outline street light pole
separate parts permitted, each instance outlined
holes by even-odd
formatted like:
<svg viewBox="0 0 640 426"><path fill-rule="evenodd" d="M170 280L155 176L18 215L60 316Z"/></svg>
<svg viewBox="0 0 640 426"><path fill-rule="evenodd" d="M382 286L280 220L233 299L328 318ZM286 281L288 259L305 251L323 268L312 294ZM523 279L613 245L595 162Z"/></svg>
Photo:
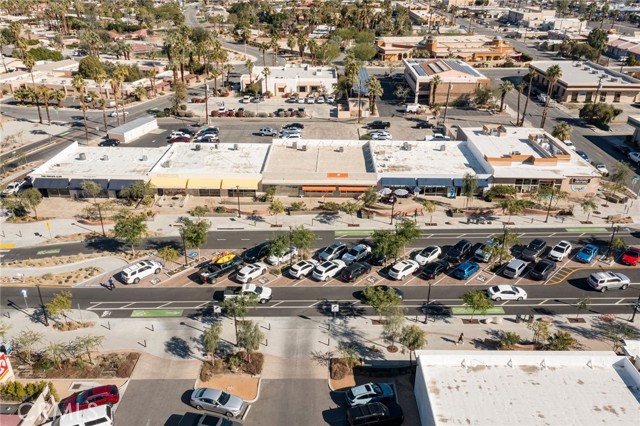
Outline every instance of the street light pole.
<svg viewBox="0 0 640 426"><path fill-rule="evenodd" d="M393 225L393 219L394 215L395 201L396 203L395 195L391 204L392 204L392 208L390 221L390 225Z"/></svg>
<svg viewBox="0 0 640 426"><path fill-rule="evenodd" d="M39 284L36 284L36 286L38 293L41 305L42 310L45 323L45 326L49 326L45 304L44 304Z"/></svg>
<svg viewBox="0 0 640 426"><path fill-rule="evenodd" d="M634 309L630 322L635 322L635 318L636 314L640 308L640 296L639 294L638 299L634 307Z"/></svg>
<svg viewBox="0 0 640 426"><path fill-rule="evenodd" d="M237 204L238 212L237 217L240 218L241 218L240 205L240 197L239 186L236 186Z"/></svg>
<svg viewBox="0 0 640 426"><path fill-rule="evenodd" d="M184 253L184 257L185 265L189 264L188 263L187 252L186 244L184 236L184 227L180 229L180 234L182 241Z"/></svg>
<svg viewBox="0 0 640 426"><path fill-rule="evenodd" d="M549 202L546 215L545 222L546 224L548 221L548 220L550 213L551 206L554 196L555 188L552 188L552 191L550 195Z"/></svg>
<svg viewBox="0 0 640 426"><path fill-rule="evenodd" d="M613 228L611 238L609 244L608 254L612 257L612 246L615 236L619 229L619 225L614 225Z"/></svg>
<svg viewBox="0 0 640 426"><path fill-rule="evenodd" d="M428 320L428 316L430 304L430 295L431 291L432 283L431 281L428 282L428 286L427 305L425 311L425 318L424 323L427 324Z"/></svg>

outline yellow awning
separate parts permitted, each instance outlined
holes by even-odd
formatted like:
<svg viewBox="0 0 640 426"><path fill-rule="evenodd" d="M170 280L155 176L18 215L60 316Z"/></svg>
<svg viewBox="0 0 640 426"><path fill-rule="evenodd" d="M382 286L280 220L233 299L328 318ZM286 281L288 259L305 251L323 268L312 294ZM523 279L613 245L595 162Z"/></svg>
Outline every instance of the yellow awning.
<svg viewBox="0 0 640 426"><path fill-rule="evenodd" d="M181 189L186 188L187 182L187 178L167 178L155 177L150 180L151 184L157 188L172 188Z"/></svg>
<svg viewBox="0 0 640 426"><path fill-rule="evenodd" d="M194 189L192 188L199 189L220 189L222 181L221 179L199 178L190 178L188 181L187 188Z"/></svg>
<svg viewBox="0 0 640 426"><path fill-rule="evenodd" d="M223 179L221 189L236 189L236 186L243 190L258 190L259 179Z"/></svg>

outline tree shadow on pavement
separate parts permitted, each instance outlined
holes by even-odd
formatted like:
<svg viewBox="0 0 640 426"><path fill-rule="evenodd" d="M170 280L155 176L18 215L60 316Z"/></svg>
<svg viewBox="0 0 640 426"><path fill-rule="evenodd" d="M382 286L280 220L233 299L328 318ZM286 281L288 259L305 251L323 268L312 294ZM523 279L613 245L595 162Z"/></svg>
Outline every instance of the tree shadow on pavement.
<svg viewBox="0 0 640 426"><path fill-rule="evenodd" d="M163 425L164 426L179 426L180 423L184 415L172 414Z"/></svg>
<svg viewBox="0 0 640 426"><path fill-rule="evenodd" d="M328 425L333 426L342 426L346 425L345 416L346 418L346 410L340 406L339 407L330 409L322 411L322 415L323 419Z"/></svg>
<svg viewBox="0 0 640 426"><path fill-rule="evenodd" d="M331 328L328 333L330 337L337 341L339 346L346 346L355 351L363 358L370 360L385 360L383 350L385 346L375 342L366 337L363 332L357 329L355 325L351 326L348 319L338 319L329 323ZM372 347L376 347L381 350L375 351L369 350Z"/></svg>
<svg viewBox="0 0 640 426"><path fill-rule="evenodd" d="M165 342L165 352L166 352L175 356L184 359L193 357L193 352L189 346L188 342L181 338L174 336Z"/></svg>

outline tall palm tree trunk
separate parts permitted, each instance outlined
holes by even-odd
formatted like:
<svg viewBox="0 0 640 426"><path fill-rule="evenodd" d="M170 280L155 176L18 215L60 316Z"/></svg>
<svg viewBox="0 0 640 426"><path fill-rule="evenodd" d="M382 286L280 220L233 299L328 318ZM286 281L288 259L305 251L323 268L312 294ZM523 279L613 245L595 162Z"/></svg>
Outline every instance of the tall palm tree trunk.
<svg viewBox="0 0 640 426"><path fill-rule="evenodd" d="M123 114L122 116L123 118L123 122L125 123L127 122L126 117L125 99L126 99L125 93L120 88L121 92L121 102Z"/></svg>
<svg viewBox="0 0 640 426"><path fill-rule="evenodd" d="M39 123L43 125L43 122L40 105L39 101L39 97L36 95L35 99L39 118ZM35 78L34 80L33 69L31 66L30 71L30 73L32 82L32 86L34 94L36 93Z"/></svg>
<svg viewBox="0 0 640 426"><path fill-rule="evenodd" d="M49 100L46 96L42 98L44 99L43 100L47 117L48 125L51 125L51 121L49 107Z"/></svg>
<svg viewBox="0 0 640 426"><path fill-rule="evenodd" d="M106 96L106 87L105 90L105 94L103 94L100 90L99 93L101 98L102 112L103 116L104 130L106 134L108 131L107 117L106 110L107 97Z"/></svg>
<svg viewBox="0 0 640 426"><path fill-rule="evenodd" d="M520 103L522 92L520 91L518 91L517 106L516 125L517 127L519 123L520 111Z"/></svg>
<svg viewBox="0 0 640 426"><path fill-rule="evenodd" d="M89 136L87 119L86 112L86 105L84 101L84 99L82 99L81 104L81 108L83 113L83 117L85 132L86 142L87 146L89 142Z"/></svg>
<svg viewBox="0 0 640 426"><path fill-rule="evenodd" d="M115 106L116 118L117 122L117 126L120 126L120 121L119 106L117 92L117 86L113 91Z"/></svg>
<svg viewBox="0 0 640 426"><path fill-rule="evenodd" d="M519 125L521 128L524 124L525 117L527 108L528 108L528 105L531 93L532 85L532 81L530 81L529 84L527 96L523 110L522 116L520 121Z"/></svg>

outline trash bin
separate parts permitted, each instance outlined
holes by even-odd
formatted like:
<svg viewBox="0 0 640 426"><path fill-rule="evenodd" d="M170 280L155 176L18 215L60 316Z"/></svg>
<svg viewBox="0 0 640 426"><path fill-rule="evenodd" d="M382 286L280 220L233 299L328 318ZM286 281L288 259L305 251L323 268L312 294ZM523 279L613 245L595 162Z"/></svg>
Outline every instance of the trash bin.
<svg viewBox="0 0 640 426"><path fill-rule="evenodd" d="M516 323L520 323L522 322L522 318L521 315L516 315Z"/></svg>

